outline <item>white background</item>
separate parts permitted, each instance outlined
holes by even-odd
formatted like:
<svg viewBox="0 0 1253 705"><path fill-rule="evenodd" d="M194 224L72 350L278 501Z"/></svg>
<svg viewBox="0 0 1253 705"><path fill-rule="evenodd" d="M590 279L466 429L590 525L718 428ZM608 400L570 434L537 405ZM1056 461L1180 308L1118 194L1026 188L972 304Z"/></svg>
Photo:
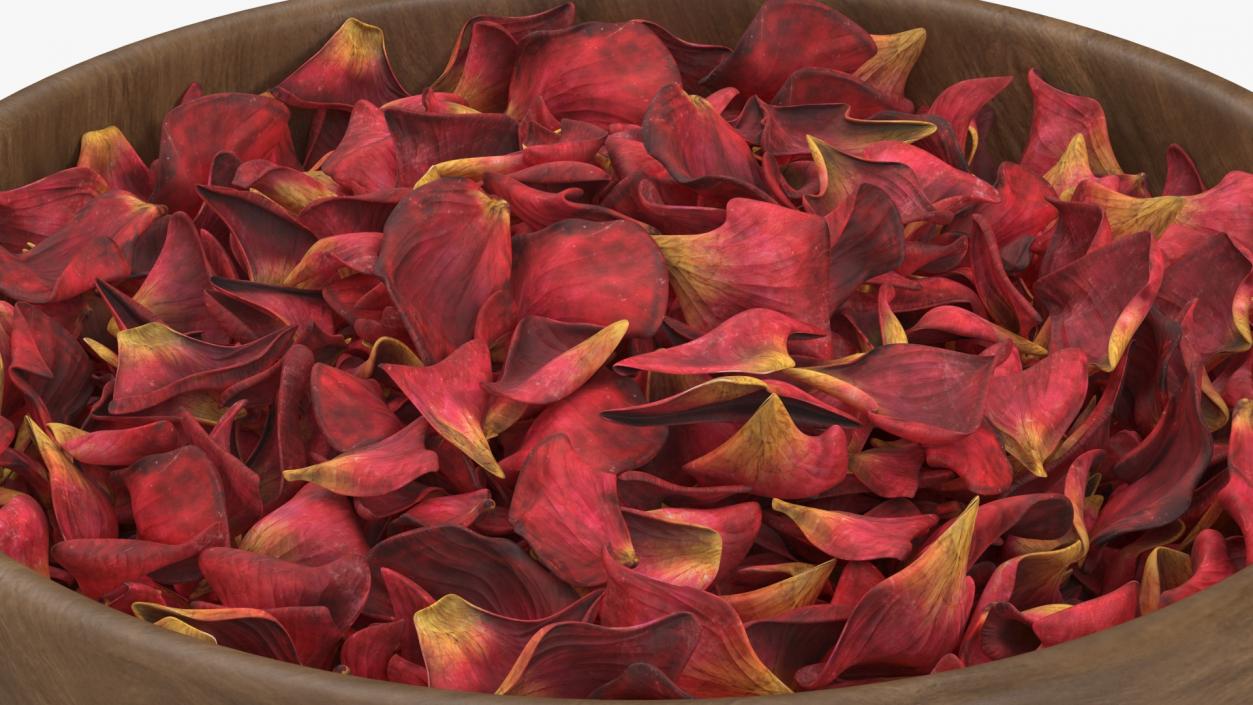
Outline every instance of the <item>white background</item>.
<svg viewBox="0 0 1253 705"><path fill-rule="evenodd" d="M113 0L106 2L79 0L41 0L32 3L0 0L0 24L5 30L0 45L0 97L4 97L41 78L112 49L167 30L220 15L267 4L264 0ZM998 3L1045 14L1110 33L1171 54L1253 90L1253 2L1245 0L1003 0Z"/></svg>

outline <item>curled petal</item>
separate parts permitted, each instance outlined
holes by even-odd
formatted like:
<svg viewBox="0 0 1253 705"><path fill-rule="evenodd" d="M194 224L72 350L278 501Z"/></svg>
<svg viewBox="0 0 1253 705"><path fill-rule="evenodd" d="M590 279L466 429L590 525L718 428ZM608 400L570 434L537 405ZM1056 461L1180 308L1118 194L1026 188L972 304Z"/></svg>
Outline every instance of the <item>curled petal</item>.
<svg viewBox="0 0 1253 705"><path fill-rule="evenodd" d="M1089 363L1106 372L1114 369L1129 345L1132 337L1147 313L1161 281L1161 259L1151 253L1151 237L1146 231L1119 239L1086 255L1038 280L1035 292L1039 303L1048 315L1050 348L1080 348L1088 357Z"/></svg>
<svg viewBox="0 0 1253 705"><path fill-rule="evenodd" d="M693 341L628 358L615 364L615 369L621 368L681 375L692 375L709 373L768 374L793 366L794 362L788 354L787 346L789 339L797 336L814 335L814 329L785 315L766 309L750 309L734 315Z"/></svg>
<svg viewBox="0 0 1253 705"><path fill-rule="evenodd" d="M564 323L534 316L522 318L514 334L499 380L487 386L493 393L522 404L548 405L568 396L584 385L605 363L617 348L628 330L629 321L621 320L600 328L579 324Z"/></svg>
<svg viewBox="0 0 1253 705"><path fill-rule="evenodd" d="M748 622L774 618L814 603L826 586L837 561L831 560L816 566L812 566L780 581L751 591L727 595L723 598L732 606L743 621Z"/></svg>
<svg viewBox="0 0 1253 705"><path fill-rule="evenodd" d="M1129 482L1114 490L1104 504L1093 532L1093 542L1099 544L1126 533L1163 526L1177 519L1187 510L1198 482L1210 463L1213 450L1213 440L1201 417L1199 384L1194 373L1189 373L1184 387L1172 398L1153 431L1114 467L1113 474Z"/></svg>
<svg viewBox="0 0 1253 705"><path fill-rule="evenodd" d="M528 619L510 617L481 608L456 594L449 594L414 614L413 619L431 687L472 692L493 692L510 672L512 666L523 652L533 635L551 624L583 619L592 605L592 600L584 599L554 614Z"/></svg>
<svg viewBox="0 0 1253 705"><path fill-rule="evenodd" d="M1027 76L1035 101L1031 132L1020 164L1042 176L1057 160L1075 134L1084 134L1091 149L1090 157L1092 170L1099 176L1122 173L1109 139L1104 111L1096 100L1067 93L1049 85L1033 69Z"/></svg>
<svg viewBox="0 0 1253 705"><path fill-rule="evenodd" d="M126 190L144 199L152 192L152 178L148 168L122 132L114 125L102 129L84 133L80 141L80 148L77 166L90 168L102 177L111 189Z"/></svg>
<svg viewBox="0 0 1253 705"><path fill-rule="evenodd" d="M243 94L223 93L204 96L179 105L167 114L162 125L159 156L154 171L154 189L152 200L194 216L201 203L196 191L197 185L209 183L213 162L219 153L229 152L242 161L267 159L281 165L294 166L298 163L288 125L289 111L282 103L271 97Z"/></svg>
<svg viewBox="0 0 1253 705"><path fill-rule="evenodd" d="M652 101L642 123L644 144L649 153L660 162L677 182L697 189L721 185L743 190L745 195L759 193L764 186L760 167L747 142L719 113L705 98L687 94L677 83L662 87Z"/></svg>
<svg viewBox="0 0 1253 705"><path fill-rule="evenodd" d="M456 594L475 605L503 616L519 619L539 619L553 615L576 600L571 588L556 578L511 540L486 537L461 527L444 526L418 529L395 535L375 545L368 556L372 571L389 568L412 580L435 597Z"/></svg>
<svg viewBox="0 0 1253 705"><path fill-rule="evenodd" d="M776 395L793 418L807 425L828 426L835 424L852 425L847 413L786 382L774 380L763 380L746 376L726 376L712 379L656 401L638 405L602 411L602 416L613 421L638 426L675 425L717 421L742 421L752 417L761 407L769 395Z"/></svg>
<svg viewBox="0 0 1253 705"><path fill-rule="evenodd" d="M635 664L646 664L654 667L668 678L674 678L683 670L699 639L699 627L694 615L679 613L650 622L630 627L609 627L577 622L561 622L544 627L531 638L497 690L496 694L547 697L585 697L602 685L619 676L623 670Z"/></svg>
<svg viewBox="0 0 1253 705"><path fill-rule="evenodd" d="M699 697L756 694L783 694L791 691L763 665L752 650L742 623L732 607L716 596L698 589L670 585L636 573L612 561L606 561L609 581L599 608L600 621L607 626L626 627L642 624L680 612L690 612L697 620L699 635L690 659L676 681L681 688Z"/></svg>
<svg viewBox="0 0 1253 705"><path fill-rule="evenodd" d="M162 453L175 449L181 443L175 427L170 421L160 420L149 423L122 429L105 429L70 435L62 440L62 448L77 461L88 464L121 467L137 462L146 456ZM62 429L72 428L57 424L49 428L55 428L54 433Z"/></svg>
<svg viewBox="0 0 1253 705"><path fill-rule="evenodd" d="M428 423L420 419L383 439L355 447L327 461L302 468L283 470L283 477L288 481L303 481L315 483L337 494L353 497L368 497L380 495L399 489L415 479L438 469L438 457L424 446Z"/></svg>
<svg viewBox="0 0 1253 705"><path fill-rule="evenodd" d="M826 327L829 314L826 302L814 293L827 289L825 258L829 243L826 230L821 218L769 203L744 199L734 199L727 203L726 222L715 230L697 235L669 235L653 237L670 270L672 284L687 323L702 331L708 331L735 314L752 308L768 308L815 327Z"/></svg>
<svg viewBox="0 0 1253 705"><path fill-rule="evenodd" d="M1112 627L1137 617L1137 606L1136 602L1137 584L1132 581L1113 591L1033 620L1031 627L1043 646L1052 646Z"/></svg>
<svg viewBox="0 0 1253 705"><path fill-rule="evenodd" d="M131 607L137 616L151 623L172 617L214 638L218 644L250 653L293 663L300 663L291 637L280 621L265 611L257 609L236 608L185 609L138 601Z"/></svg>
<svg viewBox="0 0 1253 705"><path fill-rule="evenodd" d="M854 71L853 75L885 93L896 96L903 96L906 82L923 50L926 39L926 30L921 27L889 35L871 35L877 47L877 52Z"/></svg>
<svg viewBox="0 0 1253 705"><path fill-rule="evenodd" d="M861 561L889 558L903 560L913 552L913 542L928 533L937 524L937 516L928 514L896 517L865 516L846 512L823 510L774 499L771 507L791 519L810 543L828 555L842 560Z"/></svg>
<svg viewBox="0 0 1253 705"><path fill-rule="evenodd" d="M1044 461L1050 457L1083 407L1086 399L1088 386L1086 356L1076 348L1052 351L1046 358L1021 373L997 376L992 379L985 411L991 424L1001 433L1007 452L1034 474L1045 477Z"/></svg>
<svg viewBox="0 0 1253 705"><path fill-rule="evenodd" d="M353 18L344 22L320 50L274 88L275 95L289 104L305 108L323 108L332 107L348 111L357 100L366 100L379 105L407 96L406 92L394 75L388 59L382 29Z"/></svg>
<svg viewBox="0 0 1253 705"><path fill-rule="evenodd" d="M72 458L36 423L28 418L27 427L47 471L53 516L59 535L64 539L111 539L118 537L118 523L111 501L104 491L80 470Z"/></svg>
<svg viewBox="0 0 1253 705"><path fill-rule="evenodd" d="M979 504L977 497L958 518L905 568L871 588L854 608L832 653L824 662L805 667L797 672L797 681L806 688L825 686L858 665L890 666L908 672L929 672L944 654L952 652L958 644L973 601L974 583L966 574L970 543Z"/></svg>
<svg viewBox="0 0 1253 705"><path fill-rule="evenodd" d="M487 410L488 394L482 385L491 381L491 362L488 349L481 341L471 340L435 365L425 367L385 364L383 368L424 417L434 430L488 472L499 477L504 475L493 455L483 430L483 422Z"/></svg>
<svg viewBox="0 0 1253 705"><path fill-rule="evenodd" d="M671 584L700 589L707 589L718 575L723 549L723 542L719 533L709 528L652 512L623 508L623 514L638 561L636 571L651 578Z"/></svg>
<svg viewBox="0 0 1253 705"><path fill-rule="evenodd" d="M204 342L182 334L160 323L150 323L136 328L128 328L118 334L118 368L110 411L117 414L133 413L147 409L183 394L200 391L219 392L277 363L288 347L294 332L294 328L285 328L240 346L223 346Z"/></svg>
<svg viewBox="0 0 1253 705"><path fill-rule="evenodd" d="M803 433L791 418L783 401L777 394L770 394L741 428L724 443L708 453L684 465L684 470L696 477L717 484L738 484L748 486L758 495L790 498L807 497L820 494L840 483L847 473L847 441L842 427L832 426L816 437Z"/></svg>

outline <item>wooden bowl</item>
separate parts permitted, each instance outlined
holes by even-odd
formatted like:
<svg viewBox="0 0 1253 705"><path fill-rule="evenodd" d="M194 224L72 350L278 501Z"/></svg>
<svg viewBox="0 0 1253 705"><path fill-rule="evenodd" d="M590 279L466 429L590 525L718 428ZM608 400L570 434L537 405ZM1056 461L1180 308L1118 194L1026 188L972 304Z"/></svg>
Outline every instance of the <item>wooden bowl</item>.
<svg viewBox="0 0 1253 705"><path fill-rule="evenodd" d="M462 21L477 14L529 14L554 4L555 0L299 0L220 18L153 38L90 60L0 102L0 188L13 187L74 163L81 133L117 124L147 157L154 155L160 119L190 82L199 80L207 90L266 90L313 53L344 19L354 16L385 28L392 60L407 87L418 88L439 73ZM972 0L837 0L840 9L871 31L884 33L922 26L928 30L927 48L909 84L912 96L927 101L953 81L981 75L1023 74L1034 66L1055 86L1102 100L1109 114L1111 136L1122 163L1161 184L1166 146L1175 141L1192 153L1209 184L1229 170L1253 168L1253 93L1175 59L1088 29ZM144 704L388 705L404 703L498 705L496 696L436 691L316 671L197 642L108 609L0 557L0 704ZM772 697L768 702L788 705L905 703L952 704L1111 703L1216 705L1249 702L1253 691L1253 570L1245 570L1202 594L1110 630L1053 648L959 671L847 689ZM686 38L732 44L755 12L760 0L579 0L580 18L610 20L650 17ZM1021 79L996 102L1000 120L989 148L1015 160L1030 123L1030 97Z"/></svg>

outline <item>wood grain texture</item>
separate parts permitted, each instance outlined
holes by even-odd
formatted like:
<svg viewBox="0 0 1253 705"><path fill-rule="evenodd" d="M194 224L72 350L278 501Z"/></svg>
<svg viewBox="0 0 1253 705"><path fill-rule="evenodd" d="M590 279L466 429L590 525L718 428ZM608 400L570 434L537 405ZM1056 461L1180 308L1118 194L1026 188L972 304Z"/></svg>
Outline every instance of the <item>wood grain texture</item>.
<svg viewBox="0 0 1253 705"><path fill-rule="evenodd" d="M190 81L198 80L209 90L264 90L308 57L349 15L385 27L392 59L404 83L413 91L439 73L460 23L477 13L520 14L549 7L553 0L299 0L218 19L141 42L72 68L0 102L0 188L14 187L74 162L80 133L114 123L123 129L147 159L153 157L160 119ZM1112 139L1123 164L1160 180L1165 149L1173 140L1190 150L1210 183L1230 169L1253 167L1253 94L1180 61L1102 34L1033 15L968 0L837 0L834 4L870 30L881 33L926 26L928 46L908 89L914 98L927 102L948 83L973 76L1014 73L1020 80L996 102L1000 126L989 147L1014 159L1030 122L1030 101L1023 75L1033 65L1058 87L1102 99L1109 113ZM306 669L199 643L114 612L0 557L0 703L43 705L91 704L268 705L367 704L500 705L494 697L419 689ZM752 705L875 705L891 703L970 704L1114 703L1208 705L1249 702L1253 691L1253 569L1244 571L1203 594L1106 632L1043 651L965 670L850 689L752 700ZM581 0L582 19L652 18L685 38L732 43L757 9L757 0Z"/></svg>

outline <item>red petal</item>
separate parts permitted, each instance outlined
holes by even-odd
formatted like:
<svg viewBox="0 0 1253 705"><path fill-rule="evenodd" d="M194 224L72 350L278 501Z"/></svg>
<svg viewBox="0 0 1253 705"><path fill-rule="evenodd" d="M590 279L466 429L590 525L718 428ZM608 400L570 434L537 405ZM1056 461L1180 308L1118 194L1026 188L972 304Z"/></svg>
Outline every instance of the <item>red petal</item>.
<svg viewBox="0 0 1253 705"><path fill-rule="evenodd" d="M366 599L370 578L369 570L362 556L347 556L316 567L310 567L232 548L208 548L199 556L199 565L207 582L224 606L266 609L320 605L328 609L335 624L344 629L355 621Z"/></svg>
<svg viewBox="0 0 1253 705"><path fill-rule="evenodd" d="M115 125L85 133L81 139L77 166L91 169L102 177L111 189L126 190L144 199L152 192L152 179L148 167L139 156L125 136Z"/></svg>
<svg viewBox="0 0 1253 705"><path fill-rule="evenodd" d="M239 608L201 609L182 609L138 601L132 608L136 615L148 622L155 623L164 618L173 617L199 630L209 634L221 645L258 655L296 663L300 662L292 638L279 620L262 610Z"/></svg>
<svg viewBox="0 0 1253 705"><path fill-rule="evenodd" d="M627 337L645 337L655 334L665 313L668 285L665 263L643 229L632 223L621 221L602 223L571 220L557 223L550 227L513 238L513 297L521 314L540 316L567 322L606 326L624 319L630 322Z"/></svg>
<svg viewBox="0 0 1253 705"><path fill-rule="evenodd" d="M0 553L44 576L49 576L49 525L43 510L35 499L28 495L6 489L0 488Z"/></svg>
<svg viewBox="0 0 1253 705"><path fill-rule="evenodd" d="M378 105L407 96L406 91L394 75L388 59L382 29L350 17L321 48L300 67L276 86L273 93L282 100L297 107L310 108L335 107L347 111L357 100L366 100Z"/></svg>
<svg viewBox="0 0 1253 705"><path fill-rule="evenodd" d="M28 418L27 427L46 469L49 480L53 517L61 539L111 539L118 537L118 523L110 498L97 484L81 472L71 457L36 423Z"/></svg>
<svg viewBox="0 0 1253 705"><path fill-rule="evenodd" d="M521 445L500 463L511 475L518 470L536 447L550 436L564 435L588 457L593 458L608 472L619 473L644 466L660 451L667 435L666 428L632 429L602 418L601 413L609 409L641 402L644 397L633 380L602 371L572 395L546 408L532 422Z"/></svg>
<svg viewBox="0 0 1253 705"><path fill-rule="evenodd" d="M319 566L348 555L365 556L368 547L349 500L312 484L306 484L290 499L252 525L238 545L240 549L304 565Z"/></svg>
<svg viewBox="0 0 1253 705"><path fill-rule="evenodd" d="M799 527L806 540L827 555L844 560L863 561L887 558L903 560L913 552L913 542L928 533L937 524L937 516L928 514L897 517L885 517L865 516L846 512L822 510L774 499L772 508L788 517Z"/></svg>
<svg viewBox="0 0 1253 705"><path fill-rule="evenodd" d="M787 350L788 339L801 335L814 335L816 331L808 325L768 309L750 309L734 315L694 341L628 358L615 364L615 369L622 368L674 374L735 373L764 375L795 365Z"/></svg>
<svg viewBox="0 0 1253 705"><path fill-rule="evenodd" d="M668 678L674 678L682 671L697 643L699 632L696 618L690 614L679 613L637 626L616 628L576 622L562 622L544 627L531 638L497 690L496 694L547 697L585 697L602 685L617 677L632 664L643 663L655 667Z"/></svg>
<svg viewBox="0 0 1253 705"><path fill-rule="evenodd" d="M283 104L271 97L242 94L223 93L209 95L181 104L167 114L162 126L159 155L154 172L155 189L151 199L194 216L201 201L196 192L196 185L208 183L214 158L221 152L233 153L239 160L268 159L281 165L294 166L298 163L288 126L289 112Z"/></svg>
<svg viewBox="0 0 1253 705"><path fill-rule="evenodd" d="M727 205L726 223L715 230L697 235L671 235L654 237L670 269L672 283L687 324L705 332L737 313L754 308L769 308L811 326L825 328L829 314L827 302L813 294L827 289L826 253L829 247L825 225L820 218L773 204L744 199L733 199Z"/></svg>
<svg viewBox="0 0 1253 705"><path fill-rule="evenodd" d="M1007 452L1034 474L1045 477L1045 462L1053 453L1084 406L1088 386L1086 356L1077 349L1055 350L1038 363L1020 373L994 377L989 388L986 410L987 418L1002 435Z"/></svg>
<svg viewBox="0 0 1253 705"><path fill-rule="evenodd" d="M876 53L874 39L852 21L825 5L811 0L768 0L761 8L729 56L701 82L713 88L733 86L746 96L757 95L766 100L771 99L792 73L800 68L813 67L852 72Z"/></svg>
<svg viewBox="0 0 1253 705"><path fill-rule="evenodd" d="M427 367L386 364L383 368L436 432L489 473L503 478L504 474L494 457L483 430L483 424L487 410L488 394L483 385L491 381L491 362L488 348L480 341L472 340L454 351L437 364Z"/></svg>
<svg viewBox="0 0 1253 705"><path fill-rule="evenodd" d="M302 468L283 470L283 478L290 482L300 481L313 482L337 494L354 497L370 497L385 494L403 487L418 477L438 470L438 457L425 448L427 422L420 419L383 439L358 446L324 462Z"/></svg>
<svg viewBox="0 0 1253 705"><path fill-rule="evenodd" d="M952 652L957 646L974 598L974 582L966 576L968 552L978 505L977 498L953 523L912 562L899 572L871 588L853 610L833 651L825 662L806 667L797 672L797 680L805 688L826 686L853 667L874 665L912 672L928 673L945 653Z"/></svg>
<svg viewBox="0 0 1253 705"><path fill-rule="evenodd" d="M650 29L635 23L617 24L588 22L564 29L532 34L521 42L510 88L507 114L519 120L529 119L554 130L561 118L572 118L605 127L617 123L639 124L651 99L661 86L681 81L679 70L666 47Z"/></svg>
<svg viewBox="0 0 1253 705"><path fill-rule="evenodd" d="M199 391L219 392L277 363L290 343L294 329L286 328L241 346L221 346L203 342L177 332L160 323L153 323L121 331L118 335L118 367L113 399L110 403L110 412L120 414L138 412L187 393Z"/></svg>
<svg viewBox="0 0 1253 705"><path fill-rule="evenodd" d="M808 497L820 494L840 483L847 473L847 441L842 427L832 426L816 437L801 432L789 414L780 396L771 394L740 429L724 443L708 453L685 464L683 469L697 478L713 484L737 484L751 487L754 493L764 496L790 498Z"/></svg>
<svg viewBox="0 0 1253 705"><path fill-rule="evenodd" d="M584 599L550 615L525 619L503 615L481 608L456 594L450 594L412 615L431 687L472 692L494 692L504 679L532 636L550 624L583 619L593 604L593 599Z"/></svg>
<svg viewBox="0 0 1253 705"><path fill-rule="evenodd" d="M1092 170L1099 176L1122 173L1109 139L1104 111L1096 100L1066 93L1047 83L1032 69L1027 76L1035 101L1031 132L1021 160L1022 166L1042 176L1060 157L1075 134L1083 134L1091 149L1090 158Z"/></svg>
<svg viewBox="0 0 1253 705"><path fill-rule="evenodd" d="M1161 280L1161 260L1151 253L1152 238L1147 232L1120 238L1110 245L1097 249L1038 280L1035 295L1048 316L1050 348L1078 347L1087 355L1089 363L1105 371L1112 370L1118 363L1148 310Z"/></svg>
<svg viewBox="0 0 1253 705"><path fill-rule="evenodd" d="M756 694L778 694L790 692L761 662L753 652L740 620L732 608L715 595L696 589L669 585L635 573L611 561L606 561L609 582L599 608L600 621L608 626L633 626L680 612L691 612L699 625L699 638L686 667L675 681L680 687L699 697Z"/></svg>
<svg viewBox="0 0 1253 705"><path fill-rule="evenodd" d="M603 584L605 576L598 558L604 550L622 564L634 565L637 560L627 527L619 509L616 491L616 477L602 468L598 458L577 454L565 436L555 436L543 441L532 452L521 470L509 512L510 520L517 532L526 539L539 559L560 578L574 585L588 587ZM550 490L559 484L565 489L556 496Z"/></svg>
<svg viewBox="0 0 1253 705"><path fill-rule="evenodd" d="M455 594L486 610L517 619L540 619L557 613L576 599L573 591L530 557L514 541L486 537L460 527L446 526L418 529L393 536L375 545L370 552L369 559L372 569L389 568L410 579L436 597Z"/></svg>
<svg viewBox="0 0 1253 705"><path fill-rule="evenodd" d="M79 211L93 199L107 190L108 184L96 173L84 166L59 171L30 184L0 193L0 245L16 252L25 248L28 242L37 242L49 236L70 222Z"/></svg>

